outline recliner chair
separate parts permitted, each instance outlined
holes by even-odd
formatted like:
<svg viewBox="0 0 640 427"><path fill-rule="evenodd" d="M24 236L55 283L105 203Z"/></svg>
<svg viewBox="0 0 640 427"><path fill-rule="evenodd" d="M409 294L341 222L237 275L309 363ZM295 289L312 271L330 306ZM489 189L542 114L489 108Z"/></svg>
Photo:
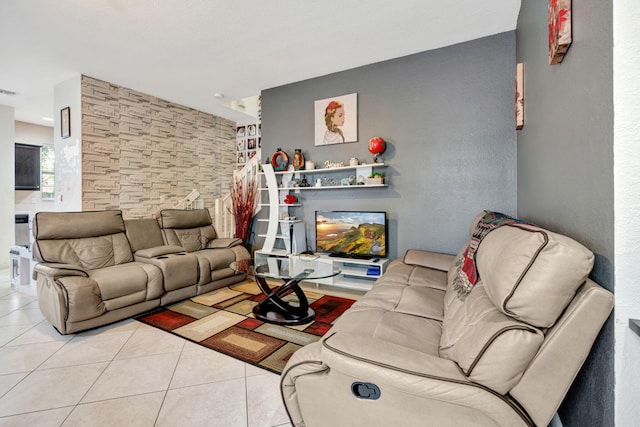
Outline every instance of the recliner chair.
<svg viewBox="0 0 640 427"><path fill-rule="evenodd" d="M199 294L233 284L238 282L238 271L247 271L250 263L251 256L239 238L219 238L213 226L210 214L207 209L188 210L174 209L163 209L155 216L161 229L164 242L167 245L181 246L187 253L195 255L198 261L200 276L197 283Z"/></svg>

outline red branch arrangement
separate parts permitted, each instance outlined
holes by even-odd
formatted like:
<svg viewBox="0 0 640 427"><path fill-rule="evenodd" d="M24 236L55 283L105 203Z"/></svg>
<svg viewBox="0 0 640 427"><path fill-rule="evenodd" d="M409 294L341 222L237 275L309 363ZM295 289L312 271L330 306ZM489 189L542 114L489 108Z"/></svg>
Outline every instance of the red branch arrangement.
<svg viewBox="0 0 640 427"><path fill-rule="evenodd" d="M235 237L241 239L245 245L249 237L256 201L256 186L255 181L248 182L245 189L241 179L236 178L233 186L231 190L232 205L231 210L235 220Z"/></svg>

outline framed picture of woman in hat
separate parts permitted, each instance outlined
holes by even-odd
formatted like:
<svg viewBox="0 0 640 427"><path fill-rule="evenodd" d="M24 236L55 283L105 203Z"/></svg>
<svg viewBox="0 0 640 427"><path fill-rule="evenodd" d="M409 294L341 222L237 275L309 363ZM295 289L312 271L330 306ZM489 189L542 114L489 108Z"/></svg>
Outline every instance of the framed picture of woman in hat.
<svg viewBox="0 0 640 427"><path fill-rule="evenodd" d="M314 101L315 131L315 146L353 142L357 142L357 93L343 95Z"/></svg>

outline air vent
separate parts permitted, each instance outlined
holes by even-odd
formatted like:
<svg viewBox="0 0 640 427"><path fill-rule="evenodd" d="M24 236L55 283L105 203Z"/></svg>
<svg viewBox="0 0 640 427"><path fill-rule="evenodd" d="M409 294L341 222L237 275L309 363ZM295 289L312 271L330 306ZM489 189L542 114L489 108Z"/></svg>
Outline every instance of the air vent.
<svg viewBox="0 0 640 427"><path fill-rule="evenodd" d="M17 95L17 92L14 92L9 90L1 89L0 87L0 95L5 95L12 96Z"/></svg>

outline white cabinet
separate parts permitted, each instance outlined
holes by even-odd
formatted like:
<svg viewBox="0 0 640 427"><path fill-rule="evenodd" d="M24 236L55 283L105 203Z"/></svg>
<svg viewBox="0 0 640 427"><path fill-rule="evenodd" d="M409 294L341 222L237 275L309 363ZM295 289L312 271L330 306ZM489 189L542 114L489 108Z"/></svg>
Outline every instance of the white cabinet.
<svg viewBox="0 0 640 427"><path fill-rule="evenodd" d="M389 259L383 258L368 260L352 259L336 257L331 257L324 255L320 255L321 258L336 265L340 271L339 275L325 279L319 279L312 281L316 283L360 290L369 290L375 281L384 273L389 262Z"/></svg>

